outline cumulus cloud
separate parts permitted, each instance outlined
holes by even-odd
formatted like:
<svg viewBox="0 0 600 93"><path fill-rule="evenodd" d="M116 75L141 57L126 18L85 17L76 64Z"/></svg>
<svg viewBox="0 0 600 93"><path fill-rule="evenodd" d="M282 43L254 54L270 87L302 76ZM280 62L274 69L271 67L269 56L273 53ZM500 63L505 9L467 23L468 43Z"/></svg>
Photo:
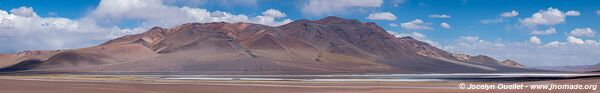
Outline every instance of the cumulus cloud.
<svg viewBox="0 0 600 93"><path fill-rule="evenodd" d="M37 15L34 11L32 7L23 6L18 8L12 9L10 11L11 13L18 16L29 17L36 17Z"/></svg>
<svg viewBox="0 0 600 93"><path fill-rule="evenodd" d="M151 27L158 26L167 28L186 23L195 22L203 23L212 22L244 22L262 24L272 26L277 26L291 22L292 20L282 18L285 14L273 9L267 10L261 15L251 17L243 14L232 14L227 12L217 11L212 12L201 8L181 7L166 5L160 0L102 0L98 6L87 15L77 19L73 19L60 17L39 17L31 7L21 7L10 10L10 13L4 10L0 10L0 42L14 42L12 44L0 46L0 52L14 52L28 50L78 48L90 46L99 44L107 40L126 35L139 33L145 31ZM119 27L118 25L131 20L136 21L140 21L140 24L132 27L126 28Z"/></svg>
<svg viewBox="0 0 600 93"><path fill-rule="evenodd" d="M474 36L472 35L468 36L460 36L457 40L457 41L447 45L441 48L446 49L453 51L452 49L457 48L463 47L464 48L476 48L474 47L481 48L490 48L505 47L506 45L502 43L492 42L480 39L479 36ZM457 52L460 53L464 53L462 52Z"/></svg>
<svg viewBox="0 0 600 93"><path fill-rule="evenodd" d="M531 34L536 35L548 35L557 33L556 29L554 28L548 28L550 29L543 30L539 31L541 30L535 30L531 32Z"/></svg>
<svg viewBox="0 0 600 93"><path fill-rule="evenodd" d="M559 47L565 45L566 45L566 43L557 41L553 41L548 43L544 46L547 47Z"/></svg>
<svg viewBox="0 0 600 93"><path fill-rule="evenodd" d="M479 37L477 36L461 36L459 39L459 41L469 43L483 42L483 40L479 40Z"/></svg>
<svg viewBox="0 0 600 93"><path fill-rule="evenodd" d="M584 43L585 44L593 46L600 46L600 40L596 41L597 40L585 40Z"/></svg>
<svg viewBox="0 0 600 93"><path fill-rule="evenodd" d="M444 22L443 22L439 24L441 25L440 26L443 28L448 29L452 29L452 28L448 23Z"/></svg>
<svg viewBox="0 0 600 93"><path fill-rule="evenodd" d="M594 31L590 28L576 28L572 30L569 34L575 36L584 36L591 37L595 36L596 32Z"/></svg>
<svg viewBox="0 0 600 93"><path fill-rule="evenodd" d="M399 33L395 31L389 31L387 32L397 37L404 37L409 36L415 38L426 38L426 36L422 34L417 32L403 33Z"/></svg>
<svg viewBox="0 0 600 93"><path fill-rule="evenodd" d="M286 17L286 14L285 14L278 10L273 9L269 9L261 14L263 14L263 15L272 17L277 18Z"/></svg>
<svg viewBox="0 0 600 93"><path fill-rule="evenodd" d="M573 36L568 36L565 42L555 41L549 43L544 46L549 47L561 47L566 48L579 46L594 47L600 47L600 41L588 39L589 40L584 40L584 39Z"/></svg>
<svg viewBox="0 0 600 93"><path fill-rule="evenodd" d="M518 12L514 10L511 11L502 13L501 12L500 16L505 17L513 17L519 15L519 12Z"/></svg>
<svg viewBox="0 0 600 93"><path fill-rule="evenodd" d="M442 14L434 14L427 16L430 18L442 18L443 19L452 17L450 15Z"/></svg>
<svg viewBox="0 0 600 93"><path fill-rule="evenodd" d="M12 9L10 13L0 9L0 42L10 42L7 44L0 46L0 52L4 53L9 52L15 52L33 49L60 49L77 48L89 46L100 43L105 40L110 38L109 35L113 32L124 30L117 27L99 27L92 23L80 20L76 20L59 17L41 17L37 16L33 8L29 7L19 7L21 8Z"/></svg>
<svg viewBox="0 0 600 93"><path fill-rule="evenodd" d="M162 0L163 3L167 5L172 5L183 6L194 7L206 5L210 4L215 5L227 7L244 6L255 6L259 3L258 2L257 0Z"/></svg>
<svg viewBox="0 0 600 93"><path fill-rule="evenodd" d="M383 0L310 0L302 7L301 11L306 14L313 15L325 15L329 14L340 13L346 11L350 8L374 8L379 7L383 4Z"/></svg>
<svg viewBox="0 0 600 93"><path fill-rule="evenodd" d="M438 43L433 41L433 40L428 39L427 36L421 33L415 32L409 32L401 33L394 31L386 31L389 33L399 38L402 37L407 37L407 36L417 39L417 40L425 42L433 46L434 46L438 47L439 45Z"/></svg>
<svg viewBox="0 0 600 93"><path fill-rule="evenodd" d="M580 14L580 12L579 11L575 11L571 10L569 11L568 11L564 14L567 16L579 16Z"/></svg>
<svg viewBox="0 0 600 93"><path fill-rule="evenodd" d="M393 14L389 12L380 12L378 13L372 13L367 16L366 19L373 20L386 20L391 21L396 20L396 16Z"/></svg>
<svg viewBox="0 0 600 93"><path fill-rule="evenodd" d="M541 10L538 12L533 14L531 17L520 20L520 23L527 26L546 25L553 25L561 23L565 21L567 15L568 16L575 16L574 14L576 13L572 12L569 14L563 12L558 9L550 7L551 8L549 8L545 10Z"/></svg>
<svg viewBox="0 0 600 93"><path fill-rule="evenodd" d="M568 36L567 40L569 43L576 44L584 44L584 41L582 39L572 36Z"/></svg>
<svg viewBox="0 0 600 93"><path fill-rule="evenodd" d="M541 39L536 36L532 36L529 40L530 43L537 44L541 44L542 43Z"/></svg>
<svg viewBox="0 0 600 93"><path fill-rule="evenodd" d="M411 30L432 30L434 29L428 26L429 24L419 19L415 19L415 20L403 23L402 22L400 26L404 29Z"/></svg>
<svg viewBox="0 0 600 93"><path fill-rule="evenodd" d="M243 14L238 15L220 11L211 12L205 9L198 8L184 7L171 6L163 4L163 2L159 0L103 0L96 9L92 13L91 17L95 19L99 19L106 22L100 22L103 23L107 23L109 24L118 23L124 20L143 20L145 25L152 26L170 27L184 23L195 22L203 23L208 22L245 22L269 25L271 26L275 26L284 24L290 21L289 19L285 19L281 21L274 20L277 17L281 17L286 14L282 13L279 15L272 15L278 11L278 10L271 9L264 12L267 15L262 15L254 17L250 17Z"/></svg>
<svg viewBox="0 0 600 93"><path fill-rule="evenodd" d="M172 5L190 6L197 6L204 5L210 2L207 1L209 0L163 0L164 5L165 4Z"/></svg>

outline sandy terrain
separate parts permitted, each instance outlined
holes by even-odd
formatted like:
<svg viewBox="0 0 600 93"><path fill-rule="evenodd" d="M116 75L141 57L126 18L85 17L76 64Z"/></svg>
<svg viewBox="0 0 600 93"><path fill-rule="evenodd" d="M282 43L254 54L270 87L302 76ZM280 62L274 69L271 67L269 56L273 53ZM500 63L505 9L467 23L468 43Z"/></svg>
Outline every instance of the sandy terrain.
<svg viewBox="0 0 600 93"><path fill-rule="evenodd" d="M350 83L335 85L329 85L311 84L307 85L301 84L271 84L267 83L263 84L257 83L228 83L222 82L200 83L156 83L140 82L136 83L110 82L92 82L70 81L21 80L16 80L2 79L0 82L0 89L4 93L84 93L82 92L89 93L284 93L282 92L291 93L387 93L410 92L454 92L459 93L464 91L453 89L435 89L435 87L428 87L410 88L407 86L406 88L387 85L382 86L375 83L359 86L354 85Z"/></svg>
<svg viewBox="0 0 600 93"><path fill-rule="evenodd" d="M31 77L6 77L4 76L0 78L0 90L4 93L285 93L375 93L455 93L478 92L503 92L508 93L523 92L546 93L563 93L567 92L574 93L582 93L599 92L588 90L531 90L527 89L523 90L465 90L459 89L457 85L462 82L311 82L289 81L212 81L190 80L158 80L124 77L88 77L84 78L76 77L51 77L47 78ZM556 80L549 81L521 82L520 83L528 84L600 84L599 78L590 78L586 79ZM491 82L464 82L471 84L498 84ZM503 83L507 85L512 83Z"/></svg>

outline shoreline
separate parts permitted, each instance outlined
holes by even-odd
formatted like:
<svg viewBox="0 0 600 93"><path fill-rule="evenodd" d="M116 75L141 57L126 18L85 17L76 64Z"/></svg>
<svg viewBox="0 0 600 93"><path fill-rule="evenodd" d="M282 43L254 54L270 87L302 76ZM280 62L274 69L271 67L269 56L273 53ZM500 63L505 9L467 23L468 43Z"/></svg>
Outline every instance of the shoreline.
<svg viewBox="0 0 600 93"><path fill-rule="evenodd" d="M591 90L526 90L467 90L459 89L458 85L462 83L475 84L537 84L541 83L546 84L599 84L599 77L591 78L567 79L534 81L512 82L491 82L487 81L471 82L426 81L416 82L392 81L349 81L345 82L333 81L317 81L309 82L305 81L251 80L178 80L160 79L149 77L113 76L70 75L38 75L36 76L0 76L0 89L5 93L79 93L83 92L90 93L146 93L150 92L173 93L188 93L192 92L215 93L279 93L283 92L298 93L396 93L400 92L421 93L427 93L446 92L450 93L489 92L574 92L591 92ZM47 91L39 91L41 90L49 90Z"/></svg>

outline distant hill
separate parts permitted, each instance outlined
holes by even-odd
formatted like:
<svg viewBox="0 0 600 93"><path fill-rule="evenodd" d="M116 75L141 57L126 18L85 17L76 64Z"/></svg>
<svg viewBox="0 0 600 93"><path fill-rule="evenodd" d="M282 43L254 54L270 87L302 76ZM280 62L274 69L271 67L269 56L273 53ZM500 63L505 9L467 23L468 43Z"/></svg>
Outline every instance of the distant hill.
<svg viewBox="0 0 600 93"><path fill-rule="evenodd" d="M538 67L534 67L532 68L548 70L561 71L578 72L599 72L600 70L600 64L596 64L592 65L584 65L568 66L546 66Z"/></svg>

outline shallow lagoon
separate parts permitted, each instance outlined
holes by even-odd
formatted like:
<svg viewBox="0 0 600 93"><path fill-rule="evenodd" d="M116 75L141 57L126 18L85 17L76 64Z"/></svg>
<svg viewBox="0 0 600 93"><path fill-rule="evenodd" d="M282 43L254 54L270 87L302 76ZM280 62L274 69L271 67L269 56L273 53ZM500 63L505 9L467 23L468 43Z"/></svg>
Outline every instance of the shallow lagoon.
<svg viewBox="0 0 600 93"><path fill-rule="evenodd" d="M384 74L362 75L146 75L144 76L154 77L162 79L175 80L237 80L260 81L330 81L334 82L353 81L392 81L413 82L436 81L501 81L511 82L518 81L534 81L541 80L564 79L569 79L589 77L596 77L600 76L600 74L586 73L456 73L452 74Z"/></svg>

